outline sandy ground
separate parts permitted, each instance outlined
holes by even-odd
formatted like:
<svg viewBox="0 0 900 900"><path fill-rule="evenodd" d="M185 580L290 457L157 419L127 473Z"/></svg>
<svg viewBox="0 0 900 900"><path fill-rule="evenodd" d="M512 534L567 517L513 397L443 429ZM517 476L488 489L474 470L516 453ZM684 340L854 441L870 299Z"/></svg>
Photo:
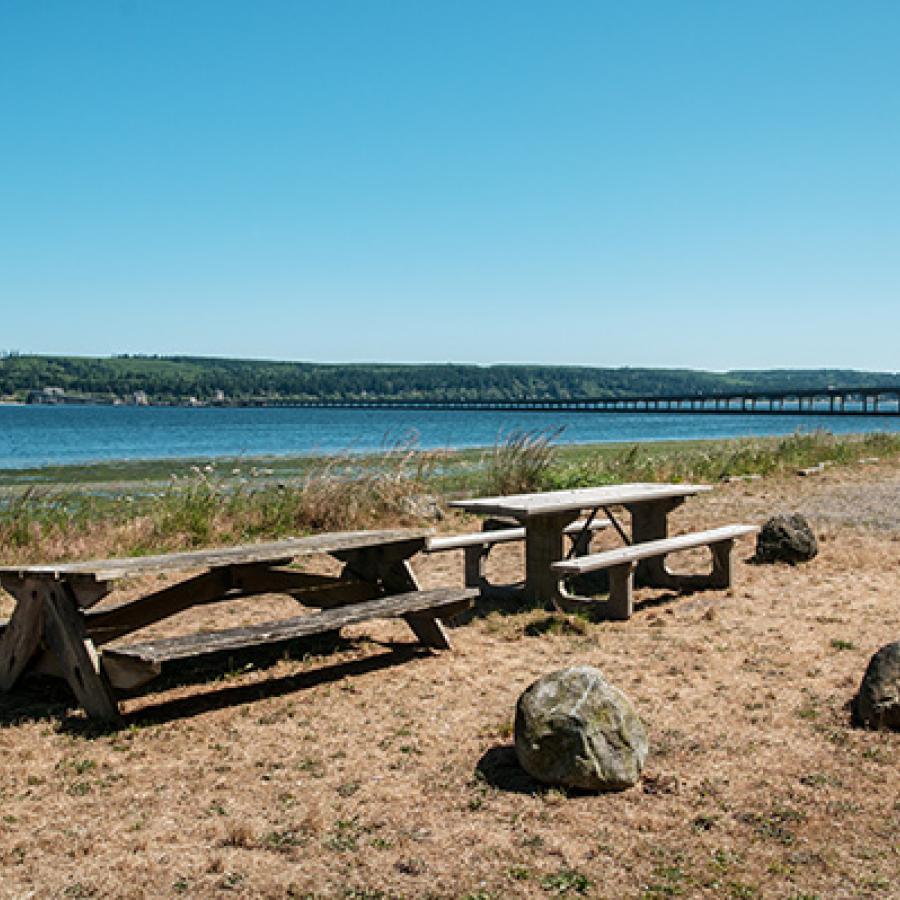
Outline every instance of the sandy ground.
<svg viewBox="0 0 900 900"><path fill-rule="evenodd" d="M900 465L884 463L827 470L823 475L729 484L688 502L674 517L675 531L736 521L761 522L773 512L797 510L809 515L822 544L819 558L800 567L750 565L753 540L740 543L735 588L680 596L643 590L632 621L591 625L581 633L542 633L547 614L485 612L453 631L453 653L418 651L402 623L370 623L354 629L340 647L215 668L190 684L171 679L124 704L130 726L118 733L95 734L56 684L33 679L0 700L1 897L471 897L900 897L900 735L856 730L847 709L872 652L900 635ZM630 696L646 724L652 746L640 785L615 795L567 795L532 783L516 766L510 744L516 696L540 674L573 663L593 664ZM424 586L462 583L460 554L417 559L414 564ZM492 575L501 582L521 577L521 548L503 547L492 556ZM219 614L231 624L295 608L284 598L251 609L247 601ZM195 626L208 611L185 615Z"/></svg>

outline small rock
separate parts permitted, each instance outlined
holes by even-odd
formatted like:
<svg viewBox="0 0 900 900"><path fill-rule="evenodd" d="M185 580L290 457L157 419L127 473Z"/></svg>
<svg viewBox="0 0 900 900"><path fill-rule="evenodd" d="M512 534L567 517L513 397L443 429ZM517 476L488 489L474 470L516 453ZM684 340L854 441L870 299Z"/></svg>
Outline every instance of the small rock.
<svg viewBox="0 0 900 900"><path fill-rule="evenodd" d="M515 725L515 750L521 766L531 776L547 784L596 791L612 791L625 789L637 783L648 751L648 742L644 726L627 697L605 679L598 669L583 665L556 671L537 680L521 695L517 703Z"/></svg>
<svg viewBox="0 0 900 900"><path fill-rule="evenodd" d="M404 496L400 504L402 511L406 514L422 519L441 521L444 517L444 511L438 498L432 495Z"/></svg>
<svg viewBox="0 0 900 900"><path fill-rule="evenodd" d="M806 519L799 512L789 515L783 514L772 517L763 525L757 537L755 560L759 562L782 562L796 563L810 560L818 554L817 540Z"/></svg>
<svg viewBox="0 0 900 900"><path fill-rule="evenodd" d="M875 729L900 730L900 640L886 645L874 654L869 663L853 705L854 716L858 724Z"/></svg>

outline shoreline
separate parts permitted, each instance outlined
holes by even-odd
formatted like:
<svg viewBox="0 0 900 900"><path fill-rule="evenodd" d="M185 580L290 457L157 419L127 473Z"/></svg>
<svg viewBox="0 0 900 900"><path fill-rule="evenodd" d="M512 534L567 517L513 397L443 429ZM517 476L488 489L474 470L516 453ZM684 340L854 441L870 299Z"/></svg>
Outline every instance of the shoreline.
<svg viewBox="0 0 900 900"><path fill-rule="evenodd" d="M263 483L269 479L293 481L329 465L367 465L408 455L424 459L433 459L450 470L463 470L479 464L496 449L497 444L477 447L449 449L398 448L381 451L347 451L332 453L237 455L116 459L22 467L0 467L0 488L81 487L123 486L129 484L160 484L211 469L220 479L229 480L250 475ZM569 443L553 444L555 461L562 465L576 465L590 458L611 457L636 447L642 452L678 455L700 450L720 453L729 449L776 446L791 435L746 436L748 437ZM876 434L892 434L892 432L861 432L835 435L827 434L840 444L862 443ZM815 435L818 431L800 432L793 433Z"/></svg>

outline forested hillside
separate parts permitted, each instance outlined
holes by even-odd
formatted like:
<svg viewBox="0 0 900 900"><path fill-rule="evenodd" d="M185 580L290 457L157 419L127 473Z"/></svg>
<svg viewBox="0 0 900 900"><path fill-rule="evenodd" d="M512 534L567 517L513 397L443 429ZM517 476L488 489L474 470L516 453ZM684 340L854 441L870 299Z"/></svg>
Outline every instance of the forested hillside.
<svg viewBox="0 0 900 900"><path fill-rule="evenodd" d="M103 358L10 355L0 358L0 397L23 399L51 388L98 399L132 398L136 392L145 392L150 402L180 402L192 397L205 401L224 396L226 403L267 399L355 399L363 397L386 399L510 399L521 398L560 399L584 397L710 393L731 389L819 388L827 386L900 386L900 374L834 370L777 370L718 373L680 369L602 368L526 365L475 366L471 365L327 364L182 357L122 356Z"/></svg>

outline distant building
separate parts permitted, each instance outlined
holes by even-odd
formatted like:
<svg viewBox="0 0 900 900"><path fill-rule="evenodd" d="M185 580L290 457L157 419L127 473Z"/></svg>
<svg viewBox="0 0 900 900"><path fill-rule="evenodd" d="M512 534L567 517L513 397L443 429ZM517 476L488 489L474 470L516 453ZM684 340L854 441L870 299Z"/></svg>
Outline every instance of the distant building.
<svg viewBox="0 0 900 900"><path fill-rule="evenodd" d="M62 387L49 386L43 389L44 395L49 398L61 398L65 395L65 391Z"/></svg>
<svg viewBox="0 0 900 900"><path fill-rule="evenodd" d="M216 389L213 393L212 401L216 403L224 403L226 398L224 390L220 389Z"/></svg>
<svg viewBox="0 0 900 900"><path fill-rule="evenodd" d="M149 405L149 401L147 395L144 391L140 390L133 393L133 401L135 405L141 406L145 406Z"/></svg>

